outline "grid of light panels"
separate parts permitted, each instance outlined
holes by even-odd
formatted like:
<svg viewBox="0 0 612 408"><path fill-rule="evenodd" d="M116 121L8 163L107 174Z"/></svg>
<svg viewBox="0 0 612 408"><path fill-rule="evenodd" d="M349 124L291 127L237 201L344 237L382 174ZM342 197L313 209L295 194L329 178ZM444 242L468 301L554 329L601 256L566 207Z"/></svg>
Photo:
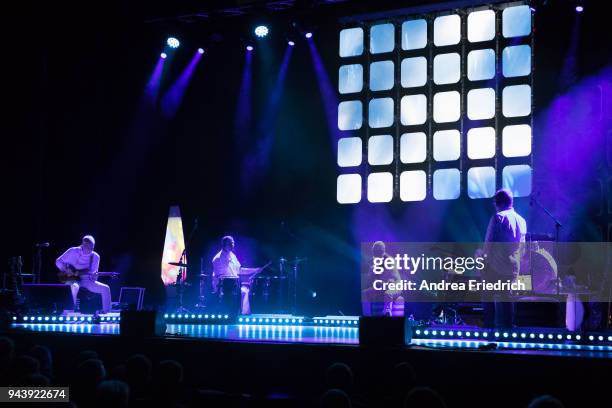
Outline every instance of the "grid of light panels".
<svg viewBox="0 0 612 408"><path fill-rule="evenodd" d="M436 200L451 200L466 197L472 199L489 198L500 187L509 188L517 198L531 194L532 176L533 29L531 9L525 1L423 15L408 16L400 20L368 22L343 28L339 33L338 124L341 135L337 147L337 162L340 172L337 181L337 201L342 204L354 204L365 200L375 203L383 203L398 199L404 202L422 201L432 197Z"/></svg>

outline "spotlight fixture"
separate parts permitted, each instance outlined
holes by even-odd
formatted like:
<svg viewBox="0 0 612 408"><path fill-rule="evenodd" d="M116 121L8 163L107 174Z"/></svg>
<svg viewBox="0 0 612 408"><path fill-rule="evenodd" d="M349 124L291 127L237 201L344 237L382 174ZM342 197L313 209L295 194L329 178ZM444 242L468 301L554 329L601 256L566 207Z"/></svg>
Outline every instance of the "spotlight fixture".
<svg viewBox="0 0 612 408"><path fill-rule="evenodd" d="M200 54L204 54L204 52L205 52L203 48L198 48L197 52Z"/></svg>
<svg viewBox="0 0 612 408"><path fill-rule="evenodd" d="M313 35L312 32L306 32L305 34L305 38L309 39L312 38Z"/></svg>
<svg viewBox="0 0 612 408"><path fill-rule="evenodd" d="M264 25L260 25L255 28L254 32L257 37L260 38L266 37L268 35L269 31L268 27Z"/></svg>
<svg viewBox="0 0 612 408"><path fill-rule="evenodd" d="M169 37L167 40L167 45L171 48L178 48L180 44L180 42L177 38L173 37Z"/></svg>
<svg viewBox="0 0 612 408"><path fill-rule="evenodd" d="M289 40L288 43L288 45L293 47L294 45L295 47L295 42L291 40Z"/></svg>
<svg viewBox="0 0 612 408"><path fill-rule="evenodd" d="M577 5L575 8L576 12L580 13L584 11L584 7L581 5Z"/></svg>
<svg viewBox="0 0 612 408"><path fill-rule="evenodd" d="M160 56L162 59L166 59L167 58L167 54L164 52L163 51L160 55Z"/></svg>
<svg viewBox="0 0 612 408"><path fill-rule="evenodd" d="M251 45L247 45L246 48L247 51L253 51L254 47Z"/></svg>

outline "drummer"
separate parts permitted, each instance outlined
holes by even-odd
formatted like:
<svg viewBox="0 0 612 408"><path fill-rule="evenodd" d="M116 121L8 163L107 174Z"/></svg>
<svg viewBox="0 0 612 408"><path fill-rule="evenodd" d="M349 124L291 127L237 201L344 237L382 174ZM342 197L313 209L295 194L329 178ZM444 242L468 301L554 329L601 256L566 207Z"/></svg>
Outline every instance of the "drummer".
<svg viewBox="0 0 612 408"><path fill-rule="evenodd" d="M212 279L213 287L213 291L220 293L219 289L223 287L223 279L227 278L233 280L238 286L241 266L234 252L235 244L233 237L225 235L222 239L222 249L214 256L212 261L213 267L213 275ZM250 314L249 293L250 289L248 285L243 285L239 288L241 293L240 312L243 314ZM233 304L235 303L226 298L224 304ZM225 294L225 296L231 296L231 294Z"/></svg>

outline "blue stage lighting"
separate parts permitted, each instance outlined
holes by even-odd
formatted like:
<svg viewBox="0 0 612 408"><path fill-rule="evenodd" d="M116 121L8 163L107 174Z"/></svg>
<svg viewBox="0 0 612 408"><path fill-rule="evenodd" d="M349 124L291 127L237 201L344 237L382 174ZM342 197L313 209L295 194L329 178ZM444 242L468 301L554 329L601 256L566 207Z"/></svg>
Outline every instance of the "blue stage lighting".
<svg viewBox="0 0 612 408"><path fill-rule="evenodd" d="M173 37L169 37L167 40L167 45L172 48L178 48L180 44L180 42L177 38Z"/></svg>
<svg viewBox="0 0 612 408"><path fill-rule="evenodd" d="M578 7L577 5L575 9L576 11L576 12L580 13L584 11L584 7L580 5L578 5Z"/></svg>
<svg viewBox="0 0 612 408"><path fill-rule="evenodd" d="M166 59L167 58L167 54L163 52L160 54L160 56L162 59Z"/></svg>
<svg viewBox="0 0 612 408"><path fill-rule="evenodd" d="M204 49L202 48L198 48L198 53L200 54L204 54Z"/></svg>
<svg viewBox="0 0 612 408"><path fill-rule="evenodd" d="M289 46L294 46L295 44L295 42L291 40L289 40L288 43ZM315 295L317 294L313 292L313 297L317 296Z"/></svg>
<svg viewBox="0 0 612 408"><path fill-rule="evenodd" d="M266 37L268 35L269 31L268 27L264 25L260 25L256 27L254 31L255 35L260 38Z"/></svg>
<svg viewBox="0 0 612 408"><path fill-rule="evenodd" d="M309 39L312 38L313 35L312 32L308 32L306 33L305 34L305 38Z"/></svg>
<svg viewBox="0 0 612 408"><path fill-rule="evenodd" d="M251 51L255 48L251 45L247 45L246 47L247 51Z"/></svg>

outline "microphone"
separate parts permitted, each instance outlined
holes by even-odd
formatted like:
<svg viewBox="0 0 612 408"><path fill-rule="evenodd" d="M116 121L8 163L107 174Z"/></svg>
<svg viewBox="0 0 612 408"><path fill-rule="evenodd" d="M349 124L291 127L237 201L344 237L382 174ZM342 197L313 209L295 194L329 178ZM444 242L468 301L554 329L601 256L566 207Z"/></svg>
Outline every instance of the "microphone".
<svg viewBox="0 0 612 408"><path fill-rule="evenodd" d="M42 242L44 243L39 243L35 244L35 247L38 248L46 248L50 246L50 243L48 242Z"/></svg>

